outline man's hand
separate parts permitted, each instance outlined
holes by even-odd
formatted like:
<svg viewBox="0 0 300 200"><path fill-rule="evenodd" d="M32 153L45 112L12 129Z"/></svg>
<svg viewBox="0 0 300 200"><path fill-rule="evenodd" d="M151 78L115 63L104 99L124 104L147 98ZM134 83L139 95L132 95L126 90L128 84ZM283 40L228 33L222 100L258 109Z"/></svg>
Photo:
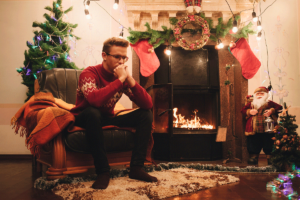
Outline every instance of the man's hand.
<svg viewBox="0 0 300 200"><path fill-rule="evenodd" d="M255 115L259 112L255 109L251 109L250 112L251 115Z"/></svg>
<svg viewBox="0 0 300 200"><path fill-rule="evenodd" d="M130 76L131 77L129 70L129 67L125 65L123 66L125 66L125 70L128 76L127 75L127 80Z"/></svg>
<svg viewBox="0 0 300 200"><path fill-rule="evenodd" d="M54 98L55 100L55 104L56 104L60 107L66 110L70 110L75 107L75 105L67 103L64 101L60 99L56 98Z"/></svg>
<svg viewBox="0 0 300 200"><path fill-rule="evenodd" d="M267 110L264 111L264 116L269 117L272 113L271 109Z"/></svg>
<svg viewBox="0 0 300 200"><path fill-rule="evenodd" d="M134 87L135 83L135 81L131 75L130 76L129 67L127 66L125 66L126 71L128 76L127 77L126 81L131 89L131 87Z"/></svg>
<svg viewBox="0 0 300 200"><path fill-rule="evenodd" d="M124 65L120 65L114 69L114 73L117 78L122 82L124 82L126 79L128 75L125 69L126 66Z"/></svg>

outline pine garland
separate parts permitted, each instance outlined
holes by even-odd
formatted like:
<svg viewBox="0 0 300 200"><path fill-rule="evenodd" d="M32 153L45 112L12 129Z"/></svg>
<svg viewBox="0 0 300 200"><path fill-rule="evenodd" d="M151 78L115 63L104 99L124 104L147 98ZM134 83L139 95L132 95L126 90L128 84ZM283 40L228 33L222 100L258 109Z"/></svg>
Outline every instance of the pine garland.
<svg viewBox="0 0 300 200"><path fill-rule="evenodd" d="M151 29L148 22L144 25L148 28L146 32L134 31L129 28L130 35L128 39L130 43L134 44L141 39L148 39L149 44L153 45L155 49L162 44L166 42L171 43L175 42L175 38L173 36L173 32L172 28L168 29L164 26L162 26L164 31L158 31ZM215 27L213 27L213 20L205 17L205 13L200 13L200 17L207 21L211 33L215 35L211 34L209 39L216 42L220 38L224 38L228 33L232 36L237 39L242 38L246 38L250 35L257 33L250 28L254 25L250 22L247 26L245 26L241 29L235 34L230 34L229 32L233 26L233 20L231 17L225 25L223 22L223 18L218 18L218 25ZM191 34L195 34L199 32L201 33L203 29L193 29L195 30L187 29L182 29L182 33L186 32L190 32ZM176 17L168 19L171 25L176 25L178 21ZM240 20L240 16L235 16L235 20Z"/></svg>
<svg viewBox="0 0 300 200"><path fill-rule="evenodd" d="M153 45L154 47L155 48L156 48L162 44L166 43L164 42L172 43L176 40L175 39L173 35L173 31L170 27L168 30L166 26L162 26L163 31L159 31L151 29L149 24L148 22L144 25L147 27L147 31L143 32L137 31L133 31L130 27L129 30L130 36L128 37L128 41L132 44L134 44L140 40L141 39L148 39L149 44Z"/></svg>
<svg viewBox="0 0 300 200"><path fill-rule="evenodd" d="M73 34L73 29L77 27L77 24L71 24L63 21L62 19L64 15L72 10L72 6L63 12L62 7L62 0L58 0L53 2L52 8L49 6L45 7L45 9L53 13L53 17L46 13L43 15L46 19L45 23L33 22L32 27L42 29L39 31L34 31L33 43L27 41L28 50L25 50L24 55L25 56L24 67L17 68L17 72L20 73L23 79L22 83L28 87L27 98L25 102L34 94L34 82L36 78L36 74L44 70L49 70L53 68L67 68L78 69L74 63L70 61L69 52L70 48L65 40L69 37L73 37L77 39L81 39Z"/></svg>
<svg viewBox="0 0 300 200"><path fill-rule="evenodd" d="M232 34L230 35L237 39L242 38L248 38L248 35L253 35L257 33L257 32L251 29L251 27L254 25L250 22L249 24L245 26L241 29L235 34Z"/></svg>

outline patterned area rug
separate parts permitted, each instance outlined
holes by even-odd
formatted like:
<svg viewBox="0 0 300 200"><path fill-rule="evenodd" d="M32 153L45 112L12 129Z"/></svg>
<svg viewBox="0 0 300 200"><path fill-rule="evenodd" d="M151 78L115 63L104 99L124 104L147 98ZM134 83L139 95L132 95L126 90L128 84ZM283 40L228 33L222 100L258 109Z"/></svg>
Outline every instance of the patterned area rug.
<svg viewBox="0 0 300 200"><path fill-rule="evenodd" d="M197 191L235 182L239 182L239 179L231 175L220 174L216 173L185 168L180 168L174 169L160 171L156 171L149 173L153 176L157 177L159 181L156 183L146 183L146 182L129 179L128 176L115 178L111 179L108 188L104 190L96 190L91 188L93 181L68 184L60 184L51 189L54 193L68 200L74 199L89 200L93 199L96 200L110 200L114 199L119 200L135 200L162 199L168 197L180 195Z"/></svg>

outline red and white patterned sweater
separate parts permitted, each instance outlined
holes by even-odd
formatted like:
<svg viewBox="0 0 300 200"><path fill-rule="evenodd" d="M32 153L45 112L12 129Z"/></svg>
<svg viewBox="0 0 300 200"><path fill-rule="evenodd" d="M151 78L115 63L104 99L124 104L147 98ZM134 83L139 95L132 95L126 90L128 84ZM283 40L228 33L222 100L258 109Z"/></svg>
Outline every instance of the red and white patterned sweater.
<svg viewBox="0 0 300 200"><path fill-rule="evenodd" d="M76 116L86 108L90 106L96 107L100 110L102 114L109 116L113 116L115 104L118 102L124 92L138 107L145 109L151 109L153 105L152 100L149 94L136 82L134 86L130 89L126 81L123 83L111 73L104 69L103 64L88 67L82 71L79 78L79 82L77 90L77 95L75 107L69 112Z"/></svg>

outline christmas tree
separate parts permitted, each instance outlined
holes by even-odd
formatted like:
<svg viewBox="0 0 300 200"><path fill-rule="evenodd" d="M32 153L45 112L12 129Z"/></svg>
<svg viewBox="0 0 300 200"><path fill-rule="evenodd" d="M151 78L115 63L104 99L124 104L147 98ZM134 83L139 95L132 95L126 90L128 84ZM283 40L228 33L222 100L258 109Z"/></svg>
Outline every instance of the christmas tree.
<svg viewBox="0 0 300 200"><path fill-rule="evenodd" d="M23 80L22 84L26 85L28 89L26 102L34 93L34 82L36 78L36 74L44 70L49 70L53 68L67 68L78 69L75 64L71 61L69 54L70 47L68 46L68 42L69 38L81 39L73 34L73 29L77 27L77 24L71 24L63 21L64 15L72 10L72 7L64 11L62 7L62 0L58 0L53 2L52 8L49 6L45 7L45 9L51 12L50 15L46 13L43 15L46 20L44 23L34 22L33 23L32 27L38 27L42 30L38 31L34 31L33 43L27 41L27 45L29 49L25 51L24 55L25 55L24 67L18 68L17 72L21 74Z"/></svg>
<svg viewBox="0 0 300 200"><path fill-rule="evenodd" d="M280 170L284 170L285 166L291 166L293 165L300 166L300 139L296 131L297 127L298 128L297 124L292 123L296 121L294 116L288 114L288 109L284 104L285 109L283 111L279 116L279 122L277 126L275 126L274 133L275 133L275 137L271 138L274 140L274 146L272 154L271 162L276 168Z"/></svg>

